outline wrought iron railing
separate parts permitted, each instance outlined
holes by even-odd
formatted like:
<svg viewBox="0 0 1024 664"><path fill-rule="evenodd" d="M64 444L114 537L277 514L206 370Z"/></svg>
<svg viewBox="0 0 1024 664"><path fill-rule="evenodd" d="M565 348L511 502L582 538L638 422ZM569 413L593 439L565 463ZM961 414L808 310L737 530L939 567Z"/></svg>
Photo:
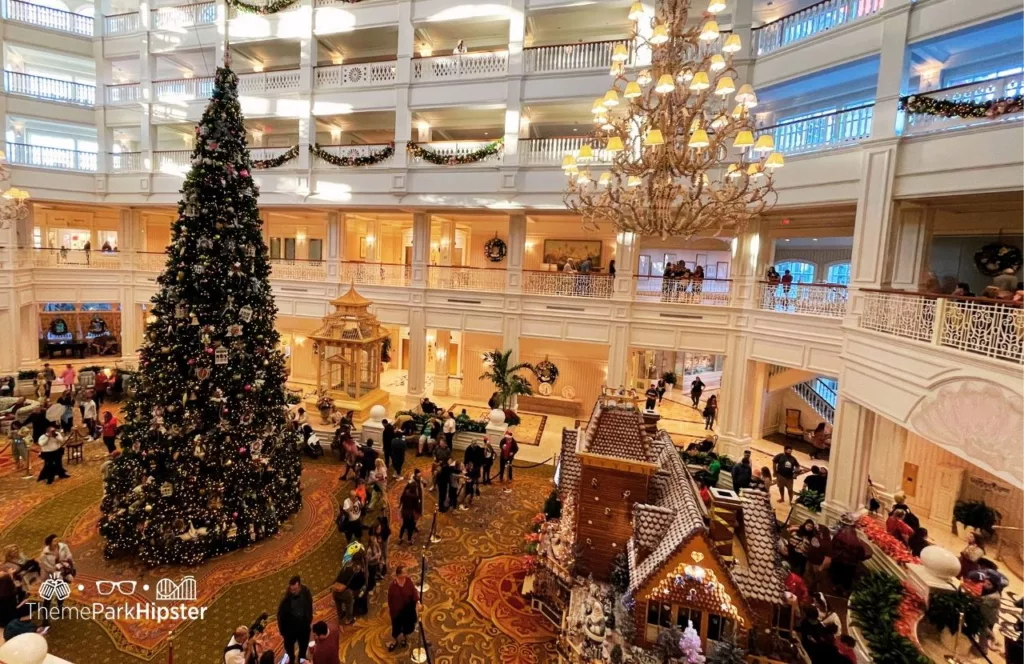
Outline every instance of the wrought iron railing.
<svg viewBox="0 0 1024 664"><path fill-rule="evenodd" d="M465 266L446 266L430 265L428 269L428 287L437 289L500 292L504 291L506 286L506 269L498 269L477 268Z"/></svg>
<svg viewBox="0 0 1024 664"><path fill-rule="evenodd" d="M16 0L5 0L5 18L79 36L91 37L94 32L94 20L92 16L87 16L49 7Z"/></svg>
<svg viewBox="0 0 1024 664"><path fill-rule="evenodd" d="M521 163L533 165L561 165L563 158L569 154L575 155L584 144L589 144L593 146L594 140L584 136L566 136L534 139L520 139L518 143L521 157ZM599 164L610 164L613 156L602 148L593 148L594 157L590 163Z"/></svg>
<svg viewBox="0 0 1024 664"><path fill-rule="evenodd" d="M6 155L8 163L26 166L53 169L85 171L95 172L97 168L97 153L8 142Z"/></svg>
<svg viewBox="0 0 1024 664"><path fill-rule="evenodd" d="M327 263L321 260L289 259L281 258L270 258L272 278L311 281L323 281L327 275Z"/></svg>
<svg viewBox="0 0 1024 664"><path fill-rule="evenodd" d="M760 282L758 290L757 308L765 310L837 318L843 318L847 312L848 290L847 286L836 284L821 284L793 283L788 285Z"/></svg>
<svg viewBox="0 0 1024 664"><path fill-rule="evenodd" d="M116 269L121 268L121 254L117 252L105 252L96 250L88 251L77 249L55 248L31 248L32 266L39 268L65 267L69 268Z"/></svg>
<svg viewBox="0 0 1024 664"><path fill-rule="evenodd" d="M82 105L92 106L95 102L95 86L64 80L9 71L4 71L5 90L10 93Z"/></svg>
<svg viewBox="0 0 1024 664"><path fill-rule="evenodd" d="M756 28L752 30L752 53L757 56L769 54L832 29L874 14L883 8L885 0L825 0Z"/></svg>
<svg viewBox="0 0 1024 664"><path fill-rule="evenodd" d="M491 77L504 75L507 71L508 65L508 51L497 51L468 53L457 55L438 56L413 59L412 76L414 80L421 81L470 79Z"/></svg>
<svg viewBox="0 0 1024 664"><path fill-rule="evenodd" d="M654 301L711 306L728 306L731 301L732 280L708 279L693 280L692 278L680 279L646 276L636 276L635 299L639 301Z"/></svg>
<svg viewBox="0 0 1024 664"><path fill-rule="evenodd" d="M955 102L981 103L998 99L1019 97L1024 83L1024 74L1017 74L1012 76L1008 76L938 89L919 93L915 96ZM940 115L904 113L903 134L908 136L996 122L1018 121L1024 116L1023 112L979 117L944 117Z"/></svg>
<svg viewBox="0 0 1024 664"><path fill-rule="evenodd" d="M340 274L340 282L346 284L407 286L411 281L411 266L402 264L378 263L346 262L341 265Z"/></svg>
<svg viewBox="0 0 1024 664"><path fill-rule="evenodd" d="M141 271L154 272L162 272L166 266L168 258L166 252L135 252L133 256L133 263L134 269Z"/></svg>

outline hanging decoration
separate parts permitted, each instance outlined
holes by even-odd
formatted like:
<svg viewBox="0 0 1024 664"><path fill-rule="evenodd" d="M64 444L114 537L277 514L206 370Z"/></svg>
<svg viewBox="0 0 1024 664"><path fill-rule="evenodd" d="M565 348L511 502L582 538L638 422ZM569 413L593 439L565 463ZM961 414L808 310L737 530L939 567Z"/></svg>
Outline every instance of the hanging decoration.
<svg viewBox="0 0 1024 664"><path fill-rule="evenodd" d="M948 118L956 117L965 118L999 117L1003 115L1021 112L1024 108L1024 98L1018 97L1006 97L982 102L960 101L937 99L925 96L910 95L900 98L900 109L912 114L930 115Z"/></svg>
<svg viewBox="0 0 1024 664"><path fill-rule="evenodd" d="M505 242L496 235L495 237L487 241L484 246L485 256L492 262L499 262L503 261L507 254L507 246Z"/></svg>
<svg viewBox="0 0 1024 664"><path fill-rule="evenodd" d="M390 159L394 155L395 144L392 142L382 149L364 156L360 156L344 157L335 155L328 152L319 144L315 143L309 147L311 154L329 164L340 167L357 167L374 165Z"/></svg>
<svg viewBox="0 0 1024 664"><path fill-rule="evenodd" d="M556 365L550 361L547 355L544 360L534 366L534 372L538 379L543 384L548 384L553 385L556 381L559 375L559 371Z"/></svg>
<svg viewBox="0 0 1024 664"><path fill-rule="evenodd" d="M228 4L243 12L252 14L263 15L274 14L283 11L296 4L299 0L272 0L265 4L253 4L244 2L240 0L228 0Z"/></svg>
<svg viewBox="0 0 1024 664"><path fill-rule="evenodd" d="M252 168L258 170L276 168L296 158L299 153L299 145L294 145L288 149L285 153L273 158L261 160L256 160L252 162Z"/></svg>
<svg viewBox="0 0 1024 664"><path fill-rule="evenodd" d="M503 139L499 139L475 151L461 155L444 155L411 141L406 143L406 148L409 155L436 165L458 165L476 163L496 154L503 148Z"/></svg>
<svg viewBox="0 0 1024 664"><path fill-rule="evenodd" d="M1018 271L1022 264L1022 250L1015 246L999 242L994 242L985 245L974 254L975 265L982 274L993 278L1007 270Z"/></svg>

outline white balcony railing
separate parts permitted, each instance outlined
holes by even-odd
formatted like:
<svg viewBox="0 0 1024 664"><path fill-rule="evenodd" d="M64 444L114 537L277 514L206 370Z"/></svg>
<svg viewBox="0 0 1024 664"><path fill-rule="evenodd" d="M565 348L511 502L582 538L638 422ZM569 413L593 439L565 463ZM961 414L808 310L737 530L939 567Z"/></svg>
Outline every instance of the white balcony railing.
<svg viewBox="0 0 1024 664"><path fill-rule="evenodd" d="M758 135L769 134L773 137L776 149L788 155L812 152L837 148L857 143L870 137L874 105L865 105L858 107L770 126L757 130Z"/></svg>
<svg viewBox="0 0 1024 664"><path fill-rule="evenodd" d="M789 285L762 283L758 284L757 308L770 311L838 318L844 317L847 311L848 291L846 286L835 284L819 284L793 283Z"/></svg>
<svg viewBox="0 0 1024 664"><path fill-rule="evenodd" d="M122 152L120 153L109 153L109 169L111 173L130 173L143 172L146 170L144 157L142 152Z"/></svg>
<svg viewBox="0 0 1024 664"><path fill-rule="evenodd" d="M153 82L153 94L158 101L186 101L208 99L212 93L214 81L213 77L196 77L192 78L185 78L158 80Z"/></svg>
<svg viewBox="0 0 1024 664"><path fill-rule="evenodd" d="M594 141L586 136L569 136L533 139L520 139L518 143L522 164L539 165L556 165L560 166L564 157L569 154L575 155L582 146L587 143L593 145ZM589 163L602 164L611 164L611 155L602 148L594 149L594 159Z"/></svg>
<svg viewBox="0 0 1024 664"><path fill-rule="evenodd" d="M315 89L334 89L394 84L397 78L397 60L337 65L333 66L319 67L315 68Z"/></svg>
<svg viewBox="0 0 1024 664"><path fill-rule="evenodd" d="M11 71L4 71L5 90L10 93L76 104L92 106L95 101L95 86L57 79L20 73Z"/></svg>
<svg viewBox="0 0 1024 664"><path fill-rule="evenodd" d="M531 294L572 297L599 298L610 298L613 290L613 277L606 274L577 274L549 271L531 271L523 271L523 279L522 292Z"/></svg>
<svg viewBox="0 0 1024 664"><path fill-rule="evenodd" d="M286 146L284 147L255 147L249 148L249 154L252 161L273 159L281 156L290 150L291 146Z"/></svg>
<svg viewBox="0 0 1024 664"><path fill-rule="evenodd" d="M188 149L183 149L179 150L169 150L157 151L153 152L154 172L169 174L185 174L191 167L191 156L192 150Z"/></svg>
<svg viewBox="0 0 1024 664"><path fill-rule="evenodd" d="M141 29L141 24L139 12L131 12L104 16L104 35L111 36L134 33Z"/></svg>
<svg viewBox="0 0 1024 664"><path fill-rule="evenodd" d="M38 268L64 267L68 268L117 269L121 268L121 255L117 252L103 252L95 250L90 251L54 248L34 248L27 251L32 251L32 266Z"/></svg>
<svg viewBox="0 0 1024 664"><path fill-rule="evenodd" d="M764 55L775 52L793 44L840 26L874 14L883 8L884 0L825 0L752 30L752 53L756 56Z"/></svg>
<svg viewBox="0 0 1024 664"><path fill-rule="evenodd" d="M400 264L378 263L346 262L341 265L340 274L340 282L344 284L406 286L411 282L411 266Z"/></svg>
<svg viewBox="0 0 1024 664"><path fill-rule="evenodd" d="M636 280L635 299L639 301L653 301L710 306L728 306L731 301L731 279L704 279L695 281L691 279L666 279L662 277L653 277L637 276Z"/></svg>
<svg viewBox="0 0 1024 664"><path fill-rule="evenodd" d="M493 51L413 59L413 79L419 81L441 81L492 77L504 75L507 71L508 63L508 51Z"/></svg>
<svg viewBox="0 0 1024 664"><path fill-rule="evenodd" d="M464 156L475 152L493 143L490 139L482 141L445 141L424 143L418 144L422 147L431 150L444 157L453 157ZM475 163L482 164L488 164L502 161L503 152L500 148L495 154L488 156ZM411 164L417 165L432 166L430 162L425 161L418 157L410 159Z"/></svg>
<svg viewBox="0 0 1024 664"><path fill-rule="evenodd" d="M83 152L72 150L7 142L7 159L9 163L18 165L52 169L85 171L94 173L97 169L97 154L93 152Z"/></svg>
<svg viewBox="0 0 1024 664"><path fill-rule="evenodd" d="M1024 74L1009 76L919 93L918 96L955 102L980 103L1008 97L1012 98L1019 97L1024 83ZM1000 115L995 117L966 118L952 117L948 118L936 115L904 113L903 135L915 135L961 127L965 127L995 122L1018 121L1024 117L1024 113L1019 112Z"/></svg>
<svg viewBox="0 0 1024 664"><path fill-rule="evenodd" d="M886 291L866 291L864 295L864 306L859 321L859 327L914 340L1024 364L1024 309L1010 301Z"/></svg>
<svg viewBox="0 0 1024 664"><path fill-rule="evenodd" d="M115 84L105 86L106 105L124 105L137 103L141 101L142 97L142 88L140 83L127 83L123 84Z"/></svg>
<svg viewBox="0 0 1024 664"><path fill-rule="evenodd" d="M611 56L615 45L624 44L630 53L628 63L633 61L633 43L628 39L593 42L584 42L536 47L524 49L526 73L536 73L566 71L609 70L612 64Z"/></svg>
<svg viewBox="0 0 1024 664"><path fill-rule="evenodd" d="M383 150L387 148L389 144L366 144L362 145L321 145L320 147L323 151L338 157L346 157L350 159L355 159L361 157L367 157L378 154ZM382 166L391 165L393 158L388 158L377 163ZM328 163L316 156L315 163L325 165ZM336 168L333 164L331 167Z"/></svg>
<svg viewBox="0 0 1024 664"><path fill-rule="evenodd" d="M174 30L216 23L216 2L204 2L179 6L163 7L152 9L152 29L157 30Z"/></svg>
<svg viewBox="0 0 1024 664"><path fill-rule="evenodd" d="M92 16L83 15L17 0L6 0L5 4L6 8L5 18L79 36L92 37L94 30L94 20Z"/></svg>
<svg viewBox="0 0 1024 664"><path fill-rule="evenodd" d="M473 291L504 292L506 284L506 269L491 269L460 266L441 266L433 265L428 267L428 287L438 289Z"/></svg>
<svg viewBox="0 0 1024 664"><path fill-rule="evenodd" d="M166 266L167 260L167 254L163 252L136 252L133 256L133 265L135 270L150 272L162 272Z"/></svg>
<svg viewBox="0 0 1024 664"><path fill-rule="evenodd" d="M327 275L326 261L319 261L295 259L279 259L270 259L272 278L308 281L323 281Z"/></svg>
<svg viewBox="0 0 1024 664"><path fill-rule="evenodd" d="M300 85L301 75L301 69L291 69L278 71L240 74L238 89L240 94L244 94L297 91Z"/></svg>

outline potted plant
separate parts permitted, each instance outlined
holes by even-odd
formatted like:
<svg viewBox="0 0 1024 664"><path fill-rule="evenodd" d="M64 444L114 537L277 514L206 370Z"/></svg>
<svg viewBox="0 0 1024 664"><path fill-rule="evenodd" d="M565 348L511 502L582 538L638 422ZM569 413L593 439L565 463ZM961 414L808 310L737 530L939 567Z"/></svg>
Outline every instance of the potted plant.
<svg viewBox="0 0 1024 664"><path fill-rule="evenodd" d="M499 409L513 409L515 397L519 395L532 395L533 391L529 381L518 373L523 370L533 371L532 365L528 363L511 364L512 349L504 351L496 349L485 353L484 360L490 369L480 376L480 380L489 380L495 385Z"/></svg>
<svg viewBox="0 0 1024 664"><path fill-rule="evenodd" d="M322 424L330 424L330 417L334 409L334 400L328 395L326 390L322 389L318 391L317 406L320 416Z"/></svg>
<svg viewBox="0 0 1024 664"><path fill-rule="evenodd" d="M677 384L678 378L675 372L670 370L663 373L662 378L665 384L666 388L666 393L671 395L674 387Z"/></svg>
<svg viewBox="0 0 1024 664"><path fill-rule="evenodd" d="M1000 514L994 509L990 507L983 501L957 501L953 509L954 523L954 530L957 523L981 532L988 536L992 534L994 525L1000 521Z"/></svg>

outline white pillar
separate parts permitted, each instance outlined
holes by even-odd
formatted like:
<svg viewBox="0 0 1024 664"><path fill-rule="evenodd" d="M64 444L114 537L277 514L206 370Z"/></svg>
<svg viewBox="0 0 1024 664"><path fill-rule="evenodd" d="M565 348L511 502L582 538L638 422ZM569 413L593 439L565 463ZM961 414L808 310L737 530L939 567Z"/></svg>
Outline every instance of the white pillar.
<svg viewBox="0 0 1024 664"><path fill-rule="evenodd" d="M613 285L613 298L617 300L632 301L635 290L635 275L639 258L637 247L639 238L636 234L622 231L618 233L616 237L615 264L616 272Z"/></svg>
<svg viewBox="0 0 1024 664"><path fill-rule="evenodd" d="M934 215L934 211L911 203L897 203L894 207L894 225L887 262L889 277L889 284L892 288L912 291L917 289L921 278L928 269L928 260Z"/></svg>
<svg viewBox="0 0 1024 664"><path fill-rule="evenodd" d="M336 282L340 276L340 265L343 255L344 231L345 215L336 211L328 211L327 216L327 275L329 281Z"/></svg>
<svg viewBox="0 0 1024 664"><path fill-rule="evenodd" d="M451 334L448 330L438 330L436 335L435 346L435 358L433 370L434 377L433 390L433 394L439 396L445 396L449 394L448 386L449 370L448 372Z"/></svg>
<svg viewBox="0 0 1024 664"><path fill-rule="evenodd" d="M882 45L879 61L875 103L873 111L871 135L873 139L895 138L898 112L898 101L909 75L909 69L907 65L907 37L912 0L894 0L886 3L886 15L882 27Z"/></svg>
<svg viewBox="0 0 1024 664"><path fill-rule="evenodd" d="M863 305L859 290L863 288L881 288L885 277L885 256L889 247L892 210L892 191L896 160L897 145L894 139L886 142L874 143L862 149L862 165L856 213L850 276L850 300L849 313L854 316L859 315Z"/></svg>
<svg viewBox="0 0 1024 664"><path fill-rule="evenodd" d="M764 251L762 246L761 219L751 220L746 230L733 240L730 270L733 306L751 308L755 306L758 296L758 282L763 276L764 272L762 268Z"/></svg>
<svg viewBox="0 0 1024 664"><path fill-rule="evenodd" d="M398 26L397 67L395 89L395 154L392 161L394 169L403 169L407 164L406 143L412 139L411 112L409 108L409 90L412 74L412 57L414 52L415 30L412 20L412 0L398 0ZM392 179L392 189L403 190L405 187L404 176L395 175Z"/></svg>
<svg viewBox="0 0 1024 664"><path fill-rule="evenodd" d="M620 387L627 387L629 358L631 350L629 343L629 324L625 322L612 322L609 349L609 354L607 362L607 378L605 382L608 387L616 389Z"/></svg>
<svg viewBox="0 0 1024 664"><path fill-rule="evenodd" d="M430 214L423 212L415 212L413 216L413 256L411 286L421 288L425 288L427 284L427 270L429 262L430 246Z"/></svg>
<svg viewBox="0 0 1024 664"><path fill-rule="evenodd" d="M409 309L409 359L407 389L408 397L420 397L424 394L426 370L426 340L425 311L418 309Z"/></svg>
<svg viewBox="0 0 1024 664"><path fill-rule="evenodd" d="M765 393L767 366L763 363L746 359L749 349L749 337L733 333L727 343L728 352L724 362L721 387L718 401L719 405L718 418L714 428L719 437L719 447L722 453L738 458L747 447L761 435L761 423ZM680 389L685 393L687 386L680 385Z"/></svg>
<svg viewBox="0 0 1024 664"><path fill-rule="evenodd" d="M741 50L733 56L733 66L738 74L736 80L738 84L747 83L752 83L751 78L754 62L752 55L753 0L736 0L732 13L732 33L738 35L741 41Z"/></svg>
<svg viewBox="0 0 1024 664"><path fill-rule="evenodd" d="M455 222L449 219L443 219L440 224L440 233L438 257L439 257L438 264L444 266L451 266L453 261L455 234Z"/></svg>
<svg viewBox="0 0 1024 664"><path fill-rule="evenodd" d="M508 60L503 156L502 166L512 168L520 164L518 146L522 108L521 100L522 94L522 81L524 70L524 55L523 51L526 27L526 17L525 0L510 0L508 56ZM515 173L503 173L501 188L515 189Z"/></svg>
<svg viewBox="0 0 1024 664"><path fill-rule="evenodd" d="M525 214L514 214L509 217L508 250L506 274L506 292L513 293L521 292L523 280L523 275L526 245L527 227L527 218Z"/></svg>
<svg viewBox="0 0 1024 664"><path fill-rule="evenodd" d="M880 502L888 508L893 502L892 495L901 489L903 480L903 467L908 431L894 422L876 414L873 418L869 459L869 475L871 483Z"/></svg>
<svg viewBox="0 0 1024 664"><path fill-rule="evenodd" d="M866 503L869 460L871 453L871 436L873 432L873 413L862 406L849 400L840 392L836 410L836 423L833 433L830 457L830 467L838 470L829 476L826 492L825 514L830 521L835 521L842 513L859 509Z"/></svg>
<svg viewBox="0 0 1024 664"><path fill-rule="evenodd" d="M520 317L516 315L507 315L503 317L502 338L502 350L513 350L509 360L515 364L520 361L519 348L519 342L521 331Z"/></svg>
<svg viewBox="0 0 1024 664"><path fill-rule="evenodd" d="M315 67L317 63L317 41L313 35L313 0L300 0L300 5L296 13L296 20L302 22L297 28L298 34L292 36L298 38L300 50L300 97L307 105L306 111L298 120L298 139L299 151L297 167L307 171L311 169L312 161L309 151L309 146L316 142L316 123L311 103L315 77Z"/></svg>

